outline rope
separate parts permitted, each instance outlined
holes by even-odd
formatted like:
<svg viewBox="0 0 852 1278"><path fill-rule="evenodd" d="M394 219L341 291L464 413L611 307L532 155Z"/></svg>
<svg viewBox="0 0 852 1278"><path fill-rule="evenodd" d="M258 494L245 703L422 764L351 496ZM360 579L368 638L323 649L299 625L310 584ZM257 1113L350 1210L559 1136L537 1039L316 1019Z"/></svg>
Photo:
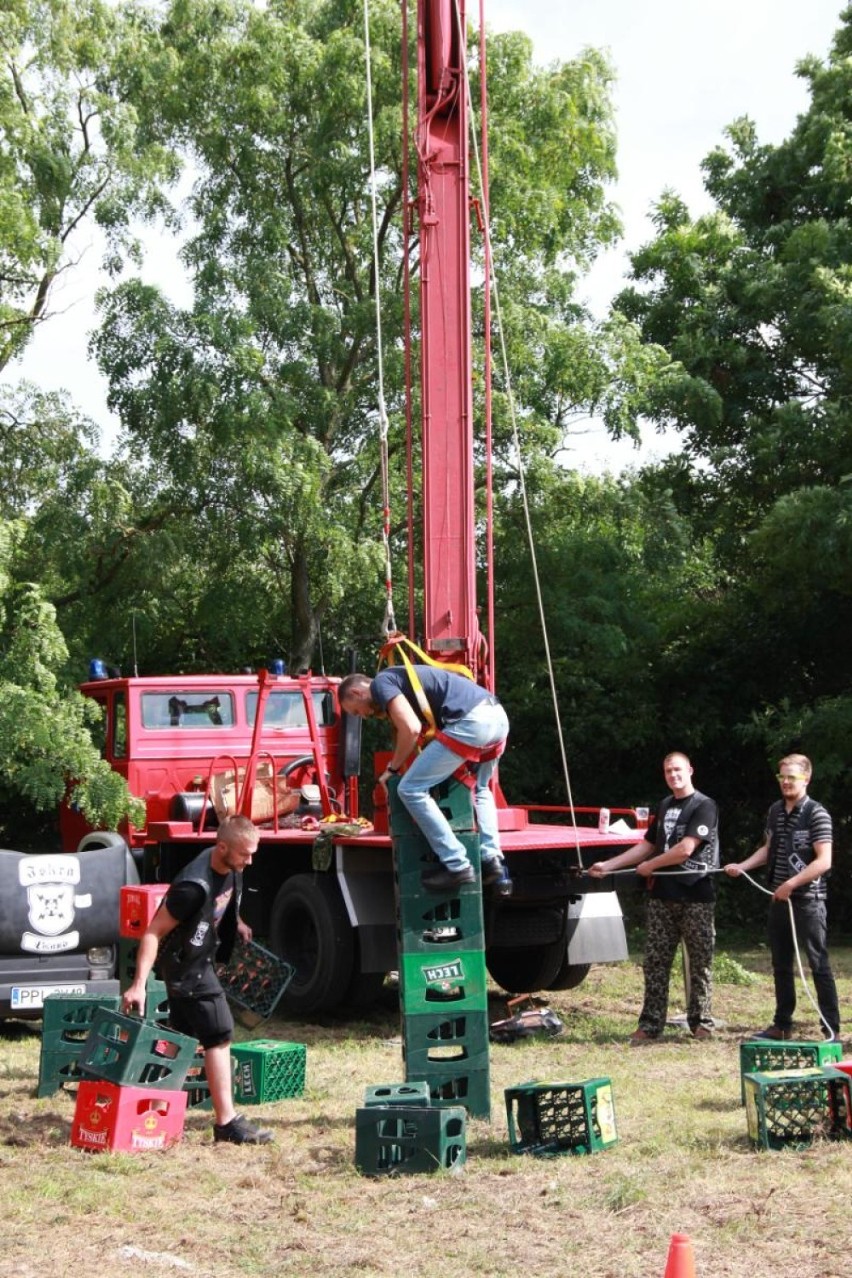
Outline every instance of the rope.
<svg viewBox="0 0 852 1278"><path fill-rule="evenodd" d="M516 459L525 525L531 561L534 589L542 635L565 789L576 839L575 850L578 866L582 871L582 862L572 789L560 713L559 703L536 553L525 476L514 395L509 366L499 289L491 251L490 210L484 184L478 141L473 125L473 105L466 59L464 55L466 44L458 3L454 0L454 10L459 33L459 46L462 51L461 60L471 126L471 134L483 219L487 258L491 271L491 284L503 373L512 429L512 438Z"/></svg>
<svg viewBox="0 0 852 1278"><path fill-rule="evenodd" d="M394 613L392 570L390 542L390 501L388 437L389 427L384 391L383 345L380 288L380 274L374 129L372 102L371 56L369 10L369 0L363 0L367 115L370 167L371 211L378 381L378 398L382 508L382 534L385 564L385 591L386 597L382 631L386 635L397 629Z"/></svg>
<svg viewBox="0 0 852 1278"><path fill-rule="evenodd" d="M792 899L788 897L787 902L792 936L800 980L806 996L826 1032L828 1041L835 1041L837 1036L822 1014L811 992L804 970L797 935ZM664 872L668 875L699 874L704 875L725 873L724 867L716 868L703 867L702 871L669 869ZM740 876L744 878L762 893L774 899L774 892L761 884L744 871L740 871ZM610 871L611 875L635 874L637 866ZM587 875L588 870L582 872Z"/></svg>

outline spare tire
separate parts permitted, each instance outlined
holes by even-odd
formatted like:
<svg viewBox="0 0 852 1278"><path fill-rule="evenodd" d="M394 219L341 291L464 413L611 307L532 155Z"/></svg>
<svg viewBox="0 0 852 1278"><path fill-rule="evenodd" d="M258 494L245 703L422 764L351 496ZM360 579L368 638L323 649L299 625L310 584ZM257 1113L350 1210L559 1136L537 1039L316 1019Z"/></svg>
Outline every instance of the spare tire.
<svg viewBox="0 0 852 1278"><path fill-rule="evenodd" d="M85 837L100 840L99 846L88 846L78 853L25 853L0 848L0 953L62 954L115 943L119 929L119 900L121 886L138 880L126 843L120 836L107 832Z"/></svg>

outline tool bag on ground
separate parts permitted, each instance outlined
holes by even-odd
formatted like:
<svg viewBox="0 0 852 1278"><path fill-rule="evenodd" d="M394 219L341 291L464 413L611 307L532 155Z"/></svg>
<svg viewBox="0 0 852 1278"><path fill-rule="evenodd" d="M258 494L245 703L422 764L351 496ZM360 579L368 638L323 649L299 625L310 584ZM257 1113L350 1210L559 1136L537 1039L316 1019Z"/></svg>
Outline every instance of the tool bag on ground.
<svg viewBox="0 0 852 1278"><path fill-rule="evenodd" d="M493 1022L490 1027L489 1033L490 1041L498 1043L512 1043L526 1038L539 1036L552 1037L562 1034L564 1027L562 1021L551 1008L538 1004L530 997L525 996L507 1001L507 1010L511 1013L507 1018ZM518 1006L523 1003L529 1004L525 1007Z"/></svg>

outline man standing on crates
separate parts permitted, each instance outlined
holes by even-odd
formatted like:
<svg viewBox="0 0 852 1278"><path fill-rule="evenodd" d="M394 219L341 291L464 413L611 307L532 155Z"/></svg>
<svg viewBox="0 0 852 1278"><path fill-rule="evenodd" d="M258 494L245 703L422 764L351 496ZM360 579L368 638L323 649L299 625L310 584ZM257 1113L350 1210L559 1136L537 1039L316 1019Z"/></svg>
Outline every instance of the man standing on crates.
<svg viewBox="0 0 852 1278"><path fill-rule="evenodd" d="M625 852L589 867L588 874L598 879L617 869L635 866L637 874L648 880L647 937L644 964L645 995L638 1025L629 1042L636 1047L659 1040L666 1026L671 969L679 943L683 942L688 970L687 1023L695 1039L710 1039L714 1025L712 1014L712 971L715 943L715 882L708 872L719 867L718 814L717 803L693 788L691 760L679 751L664 758L664 776L672 794L662 801L645 837Z"/></svg>
<svg viewBox="0 0 852 1278"><path fill-rule="evenodd" d="M763 844L743 862L726 864L724 872L733 877L768 863L767 878L772 894L769 916L769 940L772 954L776 1007L772 1025L750 1037L782 1041L792 1039L792 1020L796 1005L794 965L796 941L807 954L816 989L819 1012L826 1039L839 1036L840 1020L837 990L827 951L826 877L832 866L832 819L824 807L806 794L813 770L809 759L799 753L780 759L777 777L782 797L769 808Z"/></svg>
<svg viewBox="0 0 852 1278"><path fill-rule="evenodd" d="M226 818L220 825L216 844L202 852L175 877L160 907L140 940L135 979L123 995L123 1010L144 1015L147 979L157 960L168 994L170 1027L199 1041L204 1051L205 1072L215 1115L214 1141L241 1144L269 1143L273 1133L259 1129L234 1110L231 1055L234 1021L213 963L227 961L238 934L248 943L252 932L239 916L243 869L251 863L259 841L258 830L246 816L237 815Z"/></svg>
<svg viewBox="0 0 852 1278"><path fill-rule="evenodd" d="M436 869L424 872L421 880L426 891L447 892L476 878L466 851L430 793L430 789L463 769L473 773L473 796L480 839L482 883L507 894L511 887L500 848L496 804L489 784L510 729L506 713L498 699L471 679L434 665L410 664L385 667L373 680L358 672L346 676L339 686L339 701L343 712L361 717L387 716L394 732L394 749L391 759L378 779L384 785L390 776L400 773L413 754L422 736L429 741L409 765L396 792L440 862Z"/></svg>

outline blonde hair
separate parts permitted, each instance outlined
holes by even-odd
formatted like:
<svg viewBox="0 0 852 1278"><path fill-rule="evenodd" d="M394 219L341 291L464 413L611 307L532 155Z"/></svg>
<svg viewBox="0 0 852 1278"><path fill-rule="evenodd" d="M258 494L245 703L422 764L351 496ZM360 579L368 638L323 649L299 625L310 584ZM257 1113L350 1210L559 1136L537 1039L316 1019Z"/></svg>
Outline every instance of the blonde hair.
<svg viewBox="0 0 852 1278"><path fill-rule="evenodd" d="M779 768L786 764L787 765L796 768L805 774L808 779L812 774L812 764L808 757L801 754L791 754L779 760L778 766Z"/></svg>

